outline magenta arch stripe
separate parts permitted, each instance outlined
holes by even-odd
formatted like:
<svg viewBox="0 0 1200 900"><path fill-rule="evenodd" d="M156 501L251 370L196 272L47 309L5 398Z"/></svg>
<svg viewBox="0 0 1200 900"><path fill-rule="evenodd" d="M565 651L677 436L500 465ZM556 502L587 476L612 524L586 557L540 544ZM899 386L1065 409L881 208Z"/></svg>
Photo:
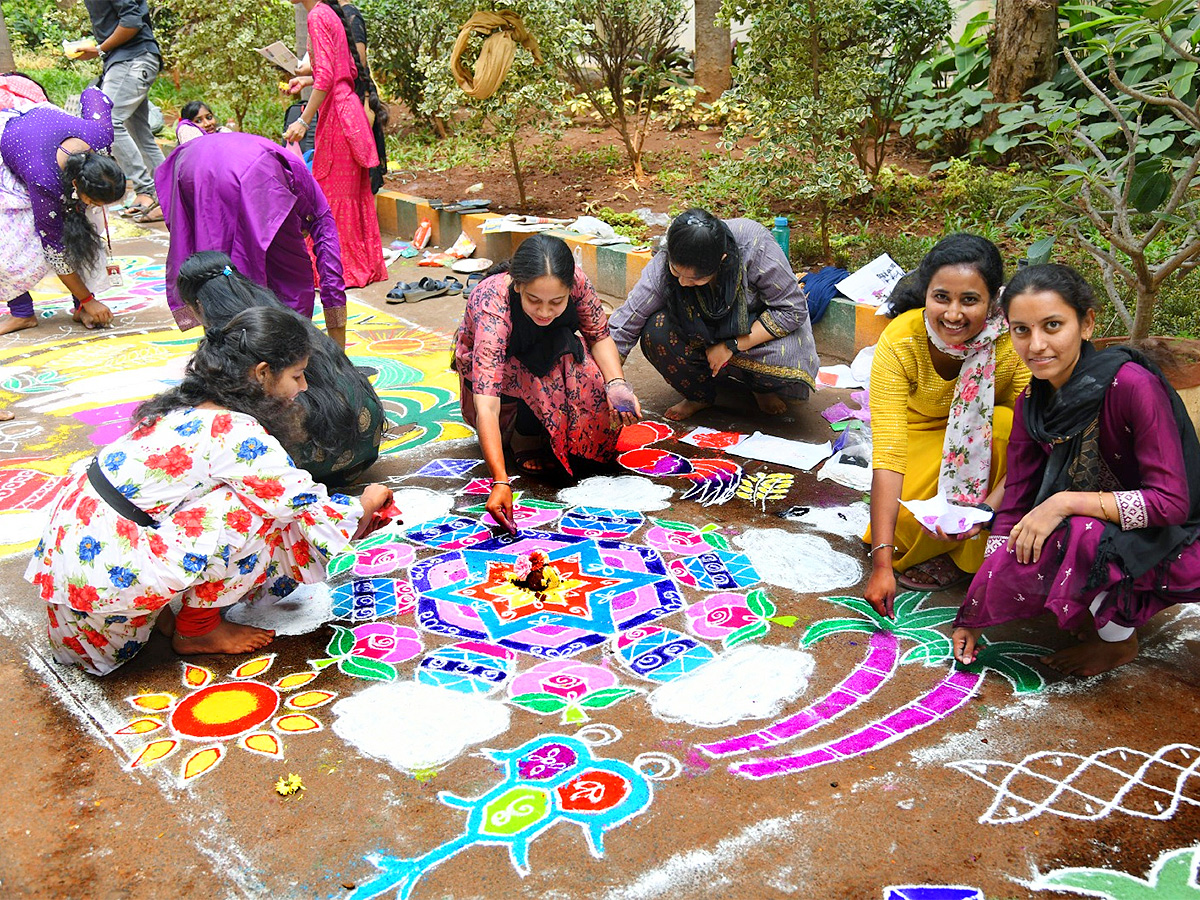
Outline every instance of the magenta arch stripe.
<svg viewBox="0 0 1200 900"><path fill-rule="evenodd" d="M874 631L870 636L867 656L846 678L827 694L804 709L759 731L715 742L698 745L699 749L715 758L768 748L793 739L840 716L871 697L894 673L899 659L899 640L892 632Z"/></svg>
<svg viewBox="0 0 1200 900"><path fill-rule="evenodd" d="M737 775L757 780L793 773L850 758L880 749L914 732L941 720L963 705L973 696L982 680L982 673L978 674L952 669L949 675L928 693L896 710L877 722L868 725L848 735L790 756L748 760L730 765L730 771Z"/></svg>

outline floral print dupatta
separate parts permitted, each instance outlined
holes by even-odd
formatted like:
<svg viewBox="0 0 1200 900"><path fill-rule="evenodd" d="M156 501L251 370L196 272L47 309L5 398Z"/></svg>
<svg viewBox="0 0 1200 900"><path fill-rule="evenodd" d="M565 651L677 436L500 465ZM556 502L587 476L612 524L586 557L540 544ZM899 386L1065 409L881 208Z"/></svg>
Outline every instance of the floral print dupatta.
<svg viewBox="0 0 1200 900"><path fill-rule="evenodd" d="M965 344L946 344L929 325L927 311L924 319L928 336L934 347L952 358L963 360L949 412L938 484L938 493L953 502L970 505L982 502L987 495L990 472L996 365L995 343L1008 329L1001 310L997 308L990 313L982 330Z"/></svg>

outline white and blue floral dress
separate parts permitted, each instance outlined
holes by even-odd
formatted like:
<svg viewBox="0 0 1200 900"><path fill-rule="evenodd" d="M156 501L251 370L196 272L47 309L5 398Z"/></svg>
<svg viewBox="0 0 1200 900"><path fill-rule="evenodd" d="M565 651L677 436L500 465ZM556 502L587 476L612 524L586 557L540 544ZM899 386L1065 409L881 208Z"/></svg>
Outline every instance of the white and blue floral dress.
<svg viewBox="0 0 1200 900"><path fill-rule="evenodd" d="M323 581L327 559L347 545L363 512L359 501L337 494L331 495L304 470L296 468L282 446L252 416L223 410L187 409L172 411L152 424L142 425L99 452L98 459L110 483L159 524L143 527L117 513L92 487L84 471L68 478L60 489L45 532L25 573L48 606L49 636L55 659L64 664L75 663L94 674L106 674L134 656L145 643L161 608L178 595L191 606L223 607L251 597L261 589L282 599L299 584Z"/></svg>

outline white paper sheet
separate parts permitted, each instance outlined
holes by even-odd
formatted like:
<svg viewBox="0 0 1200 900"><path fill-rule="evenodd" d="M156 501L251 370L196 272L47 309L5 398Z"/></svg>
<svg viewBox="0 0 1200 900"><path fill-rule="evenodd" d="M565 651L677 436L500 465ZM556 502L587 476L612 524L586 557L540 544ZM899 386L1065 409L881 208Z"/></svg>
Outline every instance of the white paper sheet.
<svg viewBox="0 0 1200 900"><path fill-rule="evenodd" d="M942 494L927 500L900 501L921 524L931 531L939 527L947 534L961 534L971 529L974 525L986 522L992 517L992 513L978 508L960 506L950 503Z"/></svg>
<svg viewBox="0 0 1200 900"><path fill-rule="evenodd" d="M735 446L729 448L727 452L731 454L787 466L801 470L809 470L831 455L832 447L828 441L821 444L795 441L756 432Z"/></svg>
<svg viewBox="0 0 1200 900"><path fill-rule="evenodd" d="M887 299L895 285L904 276L904 270L886 253L876 258L837 284L836 290L855 302L877 306Z"/></svg>

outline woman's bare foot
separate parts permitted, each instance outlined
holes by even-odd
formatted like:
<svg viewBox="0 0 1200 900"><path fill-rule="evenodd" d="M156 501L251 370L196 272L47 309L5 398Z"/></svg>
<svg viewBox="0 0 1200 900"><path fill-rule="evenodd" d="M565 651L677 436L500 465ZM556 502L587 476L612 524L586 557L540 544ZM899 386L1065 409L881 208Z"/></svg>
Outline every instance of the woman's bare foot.
<svg viewBox="0 0 1200 900"><path fill-rule="evenodd" d="M0 335L11 333L30 328L37 327L38 324L36 316L24 317L20 317L10 315L0 318Z"/></svg>
<svg viewBox="0 0 1200 900"><path fill-rule="evenodd" d="M1138 654L1138 641L1136 633L1124 641L1110 642L1097 638L1057 652L1040 660L1065 675L1089 677L1104 673L1132 661Z"/></svg>
<svg viewBox="0 0 1200 900"><path fill-rule="evenodd" d="M74 311L73 316L74 321L79 322L89 329L100 327L107 327L111 324L113 316L111 311L103 302L93 299L84 303Z"/></svg>
<svg viewBox="0 0 1200 900"><path fill-rule="evenodd" d="M664 418L673 421L682 421L702 410L711 407L713 404L709 402L685 399L667 409L664 414Z"/></svg>
<svg viewBox="0 0 1200 900"><path fill-rule="evenodd" d="M169 638L174 636L175 632L175 614L173 609L169 605L162 607L156 620L153 628Z"/></svg>
<svg viewBox="0 0 1200 900"><path fill-rule="evenodd" d="M761 412L768 415L775 416L785 414L788 408L786 402L777 394L773 392L753 392L754 397Z"/></svg>
<svg viewBox="0 0 1200 900"><path fill-rule="evenodd" d="M252 652L266 646L273 640L274 631L228 622L222 619L219 625L211 631L203 635L194 637L186 637L176 632L172 639L172 645L176 653L183 655L190 655L214 653L225 654L234 654Z"/></svg>

